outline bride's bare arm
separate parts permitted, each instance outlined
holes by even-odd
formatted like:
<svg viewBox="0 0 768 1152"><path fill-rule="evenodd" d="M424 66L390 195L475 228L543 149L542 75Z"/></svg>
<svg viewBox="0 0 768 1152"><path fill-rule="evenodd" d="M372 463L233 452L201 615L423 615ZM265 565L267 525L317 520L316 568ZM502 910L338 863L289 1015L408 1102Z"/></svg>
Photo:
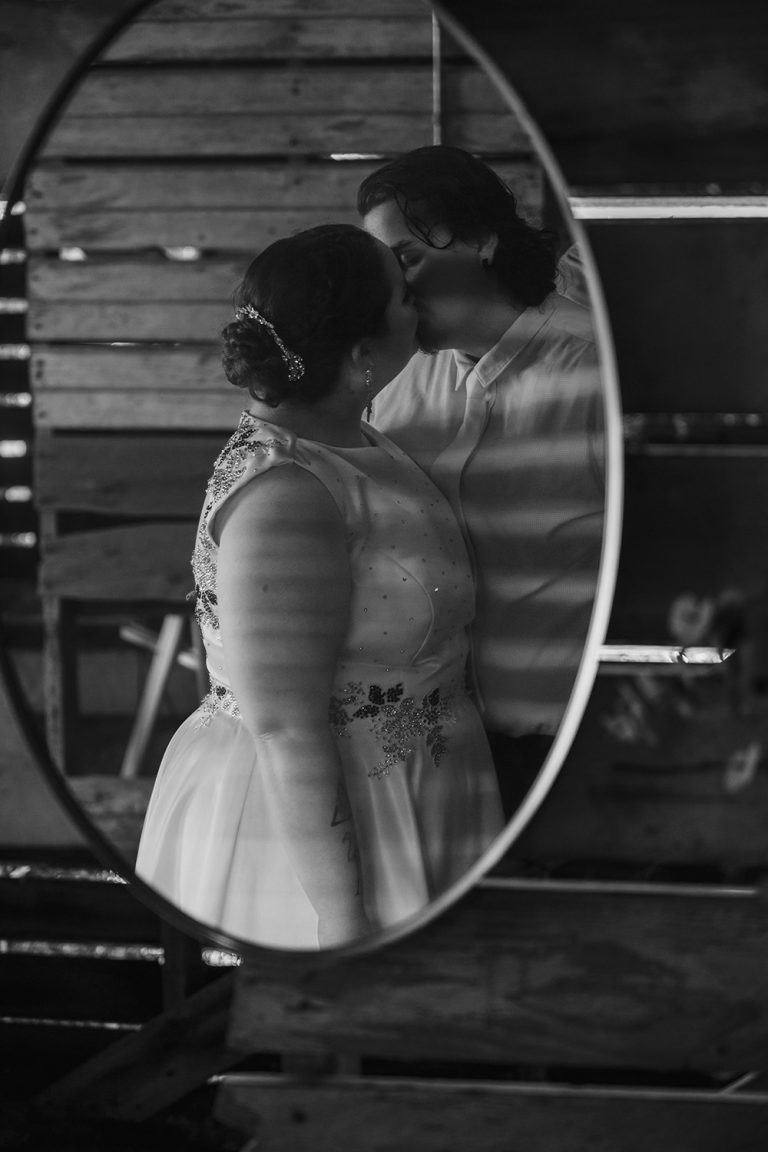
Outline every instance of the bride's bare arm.
<svg viewBox="0 0 768 1152"><path fill-rule="evenodd" d="M218 608L226 665L243 720L257 745L259 761L270 778L282 837L304 889L318 913L320 944L339 944L366 931L350 815L346 808L336 745L329 728L328 709L334 672L349 620L350 578L344 523L324 485L298 466L284 465L260 477L226 505L216 524L220 546L217 577Z"/></svg>

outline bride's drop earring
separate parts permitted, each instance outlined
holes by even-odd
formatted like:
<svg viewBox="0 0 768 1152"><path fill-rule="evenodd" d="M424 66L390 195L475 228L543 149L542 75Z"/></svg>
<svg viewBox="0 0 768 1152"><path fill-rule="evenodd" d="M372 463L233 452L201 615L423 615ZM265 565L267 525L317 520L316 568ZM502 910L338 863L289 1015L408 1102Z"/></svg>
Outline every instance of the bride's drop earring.
<svg viewBox="0 0 768 1152"><path fill-rule="evenodd" d="M373 374L371 369L367 368L365 372L366 398L366 408L365 413L366 417L366 421L370 422L372 416L373 406Z"/></svg>

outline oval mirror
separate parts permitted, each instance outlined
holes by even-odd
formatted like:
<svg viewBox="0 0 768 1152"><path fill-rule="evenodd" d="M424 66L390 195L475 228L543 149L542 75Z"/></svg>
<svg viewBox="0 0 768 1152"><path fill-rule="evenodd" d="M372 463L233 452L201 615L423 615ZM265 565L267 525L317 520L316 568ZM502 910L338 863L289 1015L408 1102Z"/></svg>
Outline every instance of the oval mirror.
<svg viewBox="0 0 768 1152"><path fill-rule="evenodd" d="M589 696L612 596L620 527L621 427L608 323L590 252L547 144L512 90L455 22L415 0L317 2L162 0L136 13L71 86L24 172L40 598L45 626L43 664L21 668L31 707L43 716L54 772L112 866L134 878L138 894L192 932L235 950L360 950L408 932L452 903L509 849L557 777ZM281 400L274 415L223 376L220 333L233 319L233 295L254 256L276 240L332 221L365 226L366 273L387 288L375 322L362 320L337 357L328 395L374 409L356 441L340 440L326 396L311 409ZM292 320L256 310L237 321L298 379L317 370ZM262 583L237 579L238 563Z"/></svg>

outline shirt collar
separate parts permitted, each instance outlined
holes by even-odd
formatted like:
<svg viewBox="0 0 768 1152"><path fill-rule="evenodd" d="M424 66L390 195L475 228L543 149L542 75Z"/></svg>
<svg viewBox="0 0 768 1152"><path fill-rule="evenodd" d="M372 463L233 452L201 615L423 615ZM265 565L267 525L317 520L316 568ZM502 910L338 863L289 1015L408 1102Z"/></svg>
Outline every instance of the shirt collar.
<svg viewBox="0 0 768 1152"><path fill-rule="evenodd" d="M543 301L541 305L529 307L517 317L495 345L478 360L458 350L452 351L457 368L456 390L469 382L470 376L482 389L487 389L508 366L523 350L540 330L549 321L555 306L556 299L554 293Z"/></svg>

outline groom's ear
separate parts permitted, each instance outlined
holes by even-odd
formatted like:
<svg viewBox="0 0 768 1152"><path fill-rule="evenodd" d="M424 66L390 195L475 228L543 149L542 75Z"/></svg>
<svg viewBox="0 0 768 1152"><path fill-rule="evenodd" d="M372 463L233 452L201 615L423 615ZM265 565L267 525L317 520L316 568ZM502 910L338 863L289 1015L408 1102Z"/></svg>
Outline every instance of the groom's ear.
<svg viewBox="0 0 768 1152"><path fill-rule="evenodd" d="M478 245L478 252L482 261L489 264L493 262L498 245L499 239L498 234L494 232L481 239Z"/></svg>
<svg viewBox="0 0 768 1152"><path fill-rule="evenodd" d="M371 348L366 340L363 340L353 345L352 345L348 353L353 367L362 371L370 366L371 356Z"/></svg>

